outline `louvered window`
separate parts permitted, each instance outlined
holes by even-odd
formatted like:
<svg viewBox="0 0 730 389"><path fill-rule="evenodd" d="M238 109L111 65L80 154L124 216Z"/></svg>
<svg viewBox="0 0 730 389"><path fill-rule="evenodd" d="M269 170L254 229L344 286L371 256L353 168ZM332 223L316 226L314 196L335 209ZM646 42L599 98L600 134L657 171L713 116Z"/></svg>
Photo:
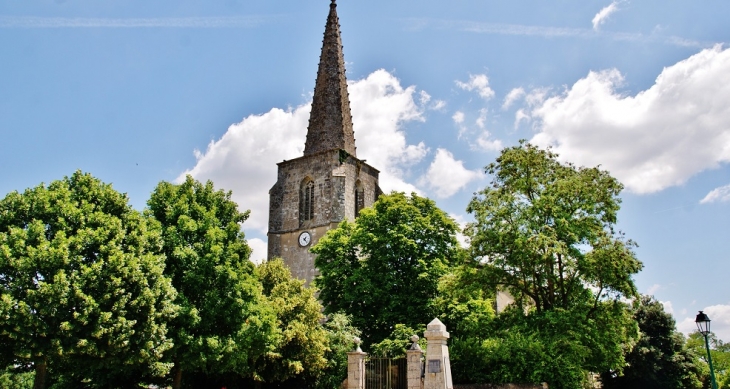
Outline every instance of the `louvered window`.
<svg viewBox="0 0 730 389"><path fill-rule="evenodd" d="M303 185L300 194L300 221L307 221L313 219L314 213L314 183L310 180Z"/></svg>

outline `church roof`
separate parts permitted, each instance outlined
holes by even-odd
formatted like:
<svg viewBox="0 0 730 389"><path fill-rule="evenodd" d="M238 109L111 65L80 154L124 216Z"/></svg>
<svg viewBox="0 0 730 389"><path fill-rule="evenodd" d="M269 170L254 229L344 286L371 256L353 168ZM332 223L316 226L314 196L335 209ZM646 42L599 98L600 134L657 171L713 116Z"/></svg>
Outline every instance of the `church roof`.
<svg viewBox="0 0 730 389"><path fill-rule="evenodd" d="M340 30L339 20L336 10L336 1L332 0L326 25L313 99L304 152L305 156L327 150L342 149L356 157L356 150L345 71L345 67Z"/></svg>

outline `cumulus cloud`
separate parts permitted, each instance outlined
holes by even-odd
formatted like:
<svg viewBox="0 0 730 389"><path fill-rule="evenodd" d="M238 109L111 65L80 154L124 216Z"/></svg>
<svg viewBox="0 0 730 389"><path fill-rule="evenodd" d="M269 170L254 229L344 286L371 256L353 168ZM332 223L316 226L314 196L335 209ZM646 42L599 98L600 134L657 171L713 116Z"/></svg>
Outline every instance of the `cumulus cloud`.
<svg viewBox="0 0 730 389"><path fill-rule="evenodd" d="M604 24L612 14L619 10L618 5L618 1L613 1L610 5L606 6L597 13L592 20L593 29L597 31L600 25Z"/></svg>
<svg viewBox="0 0 730 389"><path fill-rule="evenodd" d="M550 97L530 112L532 117L539 120L538 133L530 140L541 147L552 145L562 158L584 166L601 165L619 179L631 191L637 193L650 193L681 184L697 173L730 162L730 87L730 50L717 46L705 50L664 69L650 88L632 96L618 91L624 81L619 71L614 69L590 73L560 95Z"/></svg>
<svg viewBox="0 0 730 389"><path fill-rule="evenodd" d="M457 240L462 248L469 248L469 238L462 233L469 222L463 215L449 214L450 217L458 224L460 231L456 235Z"/></svg>
<svg viewBox="0 0 730 389"><path fill-rule="evenodd" d="M720 187L716 188L709 192L700 202L701 204L705 204L717 202L730 202L730 185Z"/></svg>
<svg viewBox="0 0 730 389"><path fill-rule="evenodd" d="M249 245L252 249L252 252L250 258L251 261L257 264L259 264L266 260L268 247L266 242L262 240L257 238L249 239L247 241Z"/></svg>
<svg viewBox="0 0 730 389"><path fill-rule="evenodd" d="M421 178L420 182L434 190L437 197L442 198L450 197L466 186L468 183L481 177L480 171L473 171L465 168L462 161L455 159L452 153L445 149L439 148L433 161L429 167L425 175Z"/></svg>
<svg viewBox="0 0 730 389"><path fill-rule="evenodd" d="M669 313L670 314L674 314L674 309L672 305L671 301L659 301L663 306L665 312Z"/></svg>
<svg viewBox="0 0 730 389"><path fill-rule="evenodd" d="M477 75L470 75L469 81L465 82L460 81L456 80L456 85L460 88L464 90L471 91L477 91L480 97L486 100L488 100L493 97L495 93L489 86L489 82L488 77L484 74Z"/></svg>
<svg viewBox="0 0 730 389"><path fill-rule="evenodd" d="M465 115L463 112L459 111L456 111L452 117L452 120L457 124L461 124L463 123L465 119Z"/></svg>
<svg viewBox="0 0 730 389"><path fill-rule="evenodd" d="M501 141L502 140L495 139L491 139L491 133L488 131L483 131L476 140L476 142L471 145L471 148L484 151L499 151L505 147Z"/></svg>
<svg viewBox="0 0 730 389"><path fill-rule="evenodd" d="M730 340L730 305L721 304L705 307L707 308L701 310L709 316L712 321L711 329L717 336L719 338L726 342ZM686 317L681 320L677 320L677 329L687 335L697 331L697 328L695 322L695 316L698 312L693 312L690 317Z"/></svg>
<svg viewBox="0 0 730 389"><path fill-rule="evenodd" d="M233 191L233 198L242 209L251 209L251 215L244 228L266 232L268 217L268 191L275 182L277 171L276 163L301 156L303 152L310 109L310 102L295 108L286 110L274 108L264 114L247 116L240 123L232 124L221 138L210 143L204 152L196 151L197 165L180 175L190 174L200 180L213 180L218 187ZM414 87L402 88L398 79L386 71L378 70L361 80L349 82L349 89L358 156L381 171L380 186L385 191L397 190L409 192L420 192L415 186L406 181L409 167L423 159L429 151L423 143L408 144L402 127L406 122L423 120L422 109L416 101L424 96L417 94Z"/></svg>

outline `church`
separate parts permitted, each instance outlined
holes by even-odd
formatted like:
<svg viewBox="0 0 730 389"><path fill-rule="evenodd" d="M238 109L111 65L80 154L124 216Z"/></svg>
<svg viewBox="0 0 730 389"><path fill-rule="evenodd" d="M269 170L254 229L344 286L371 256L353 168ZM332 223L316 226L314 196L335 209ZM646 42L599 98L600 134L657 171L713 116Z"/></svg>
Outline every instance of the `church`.
<svg viewBox="0 0 730 389"><path fill-rule="evenodd" d="M268 258L281 257L295 278L305 280L309 285L317 274L314 264L314 256L309 250L328 230L336 228L341 221L355 219L362 208L371 206L382 192L378 186L379 171L357 157L354 133L345 70L345 66L336 1L332 0L326 24L303 156L278 163L277 181L269 191Z"/></svg>

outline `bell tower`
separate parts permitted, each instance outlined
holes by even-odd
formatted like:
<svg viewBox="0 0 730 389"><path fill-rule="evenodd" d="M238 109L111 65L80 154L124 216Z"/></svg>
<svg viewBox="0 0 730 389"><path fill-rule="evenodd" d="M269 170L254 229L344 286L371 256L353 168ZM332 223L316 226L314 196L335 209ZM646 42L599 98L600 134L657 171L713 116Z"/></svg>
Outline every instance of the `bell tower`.
<svg viewBox="0 0 730 389"><path fill-rule="evenodd" d="M336 1L332 0L326 24L303 156L278 163L277 182L270 190L268 245L268 258L281 257L290 269L294 277L305 280L309 284L317 274L314 264L314 256L309 250L329 229L336 228L341 221L354 219L362 208L372 205L381 193L378 183L379 171L357 158L352 119L345 70L345 66Z"/></svg>

